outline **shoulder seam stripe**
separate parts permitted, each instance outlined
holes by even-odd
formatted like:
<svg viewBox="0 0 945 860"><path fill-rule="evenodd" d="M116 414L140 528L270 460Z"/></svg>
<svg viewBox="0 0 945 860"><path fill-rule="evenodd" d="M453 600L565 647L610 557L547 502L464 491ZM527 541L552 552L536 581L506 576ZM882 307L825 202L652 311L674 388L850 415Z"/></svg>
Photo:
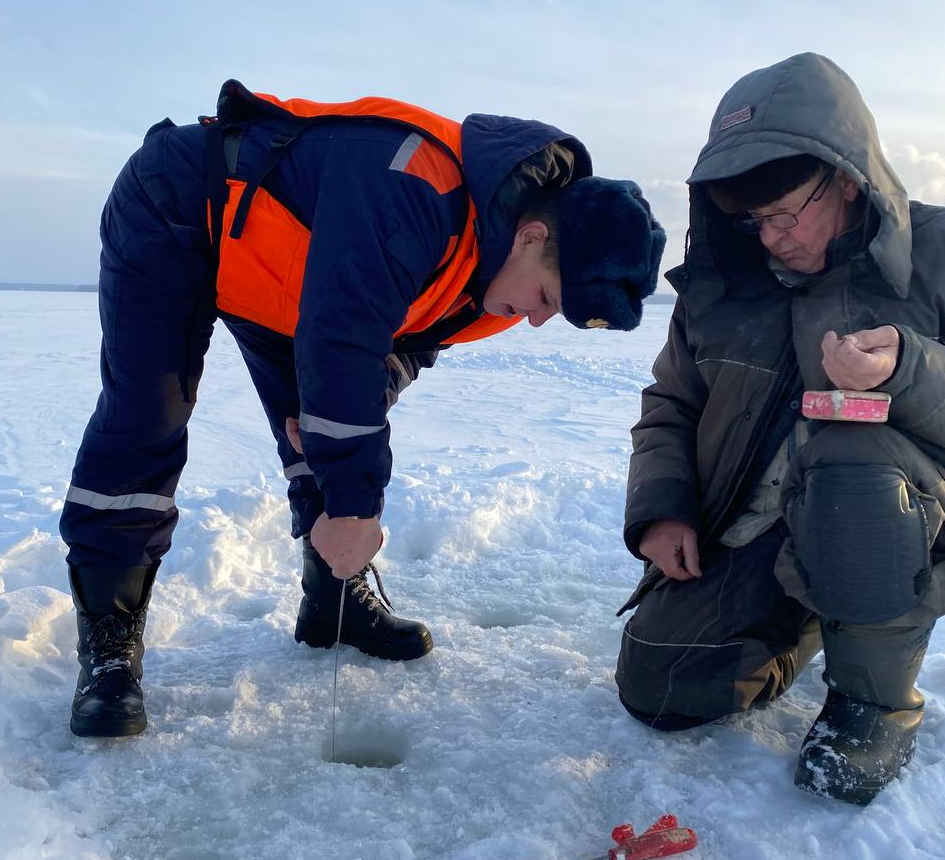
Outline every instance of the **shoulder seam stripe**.
<svg viewBox="0 0 945 860"><path fill-rule="evenodd" d="M395 154L389 166L390 170L405 172L408 165L411 159L423 142L423 138L417 132L412 132L405 139Z"/></svg>

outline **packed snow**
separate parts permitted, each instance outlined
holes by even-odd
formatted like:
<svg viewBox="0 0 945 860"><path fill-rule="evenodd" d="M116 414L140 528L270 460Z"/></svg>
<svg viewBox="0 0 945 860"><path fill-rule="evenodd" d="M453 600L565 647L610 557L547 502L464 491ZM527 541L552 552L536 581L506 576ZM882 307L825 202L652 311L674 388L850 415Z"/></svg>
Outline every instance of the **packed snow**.
<svg viewBox="0 0 945 860"><path fill-rule="evenodd" d="M388 536L377 562L396 610L429 624L437 646L431 655L411 664L385 663L342 647L338 680L337 753L344 763L329 762L334 652L296 645L291 636L299 597L297 548L289 536L284 484L267 426L232 338L218 324L191 427L191 454L177 496L182 519L158 576L148 622L144 686L150 725L137 739L76 739L67 726L76 673L74 621L57 521L78 443L98 392L98 316L94 294L0 293L0 858L211 860L574 860L606 853L612 826L632 821L639 830L669 811L700 835L692 860L904 860L945 857L945 631L936 629L919 681L928 703L915 758L898 780L865 809L811 797L791 785L797 749L824 697L821 654L779 703L685 733L661 735L631 720L618 702L612 676L624 621L614 616L642 573L620 537L630 430L667 326L670 306L650 306L635 333L579 332L556 319L539 331L522 326L492 340L451 349L407 391L392 412L395 464L384 521Z"/></svg>

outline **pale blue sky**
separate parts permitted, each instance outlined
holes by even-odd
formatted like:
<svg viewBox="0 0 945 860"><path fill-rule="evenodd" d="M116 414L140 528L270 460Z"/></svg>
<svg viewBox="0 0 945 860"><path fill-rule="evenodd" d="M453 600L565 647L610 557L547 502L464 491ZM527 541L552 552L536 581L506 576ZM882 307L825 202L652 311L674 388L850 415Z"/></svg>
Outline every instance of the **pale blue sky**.
<svg viewBox="0 0 945 860"><path fill-rule="evenodd" d="M810 49L831 56L855 79L874 113L891 160L914 197L945 204L945 5L937 2L826 2L762 0L751 2L594 2L575 0L451 2L236 2L5 0L0 12L0 281L94 282L97 278L99 212L115 175L151 124L167 115L181 124L213 111L221 82L234 76L255 90L335 102L369 94L397 97L460 119L474 110L544 119L580 137L590 148L598 174L639 181L671 234L666 263L678 262L686 217L684 181L698 152L719 97L743 73Z"/></svg>

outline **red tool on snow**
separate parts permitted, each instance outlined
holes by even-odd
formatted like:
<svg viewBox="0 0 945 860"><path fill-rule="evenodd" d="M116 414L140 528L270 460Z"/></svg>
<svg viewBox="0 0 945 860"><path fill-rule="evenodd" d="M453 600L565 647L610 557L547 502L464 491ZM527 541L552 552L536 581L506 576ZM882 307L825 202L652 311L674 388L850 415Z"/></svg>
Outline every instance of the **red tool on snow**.
<svg viewBox="0 0 945 860"><path fill-rule="evenodd" d="M697 836L692 829L679 827L677 817L673 815L665 815L639 836L635 834L633 826L629 824L622 824L614 828L611 835L617 847L609 849L607 854L596 857L590 860L651 860L679 854L693 849L697 844Z"/></svg>

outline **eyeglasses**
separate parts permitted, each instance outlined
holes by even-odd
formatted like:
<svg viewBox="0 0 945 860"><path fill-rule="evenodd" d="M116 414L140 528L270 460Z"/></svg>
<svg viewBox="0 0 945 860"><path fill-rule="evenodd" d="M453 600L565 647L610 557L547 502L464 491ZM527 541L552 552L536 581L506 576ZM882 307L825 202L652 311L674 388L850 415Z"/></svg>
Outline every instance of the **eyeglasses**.
<svg viewBox="0 0 945 860"><path fill-rule="evenodd" d="M819 201L824 195L838 168L832 166L824 174L810 195L795 213L785 211L762 216L741 218L733 218L732 223L735 228L745 233L756 234L761 232L763 226L767 224L777 229L790 230L797 226L801 212L811 203Z"/></svg>

